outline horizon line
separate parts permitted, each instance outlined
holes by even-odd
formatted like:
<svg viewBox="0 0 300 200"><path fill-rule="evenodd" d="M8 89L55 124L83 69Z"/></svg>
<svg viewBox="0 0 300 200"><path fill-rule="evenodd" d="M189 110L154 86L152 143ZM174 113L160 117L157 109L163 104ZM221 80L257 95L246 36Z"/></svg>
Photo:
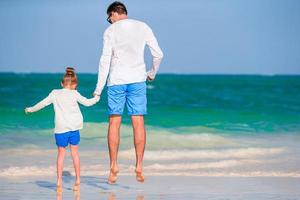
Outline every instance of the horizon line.
<svg viewBox="0 0 300 200"><path fill-rule="evenodd" d="M190 72L162 72L157 74L158 75L234 75L257 76L283 76L281 75L288 76L299 76L300 74L300 73L212 73L214 72L208 73L202 73L198 72L194 73ZM23 72L5 71L0 71L0 74L64 74L64 72ZM96 75L99 73L87 72L75 72L78 74L85 74Z"/></svg>

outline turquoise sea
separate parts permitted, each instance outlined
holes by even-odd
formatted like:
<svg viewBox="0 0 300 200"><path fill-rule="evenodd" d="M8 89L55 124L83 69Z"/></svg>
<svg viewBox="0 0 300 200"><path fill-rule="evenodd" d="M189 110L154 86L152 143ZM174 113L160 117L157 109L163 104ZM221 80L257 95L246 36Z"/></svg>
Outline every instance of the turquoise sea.
<svg viewBox="0 0 300 200"><path fill-rule="evenodd" d="M246 75L159 75L155 81L148 83L148 108L149 114L146 118L146 124L154 126L167 128L186 127L198 126L200 134L202 130L211 133L250 134L271 134L300 131L300 76L268 76ZM1 116L0 123L0 134L18 127L19 130L37 128L53 128L53 113L52 106L44 110L29 116L24 115L23 109L34 104L47 96L52 89L60 87L61 74L1 74L0 75L0 112ZM85 122L107 122L106 91L104 91L100 103L93 107L89 108L82 107ZM88 74L79 74L79 84L78 91L87 97L91 97L96 81L96 75ZM127 125L130 121L125 110L124 121ZM177 134L189 134L185 131Z"/></svg>
<svg viewBox="0 0 300 200"><path fill-rule="evenodd" d="M169 175L188 174L208 176L284 176L299 177L300 129L300 76L285 76L281 75L271 76L249 75L181 75L159 74L154 82L147 82L148 104L148 113L146 117L147 141L144 170L149 174L165 174ZM2 161L0 165L0 176L22 176L33 173L37 174L54 174L56 150L53 135L53 121L54 115L52 105L38 112L26 115L23 110L27 106L31 106L46 97L51 90L60 87L61 74L24 74L0 73L0 154ZM91 107L81 107L84 118L84 128L81 132L81 141L80 146L82 158L83 174L94 173L105 173L108 165L106 133L107 129L107 102L105 89L99 103ZM121 129L121 143L119 158L123 173L131 173L134 163L134 149L130 121L126 108ZM78 74L79 82L78 91L87 97L91 97L97 80L96 74ZM72 166L70 162L67 166L72 173Z"/></svg>

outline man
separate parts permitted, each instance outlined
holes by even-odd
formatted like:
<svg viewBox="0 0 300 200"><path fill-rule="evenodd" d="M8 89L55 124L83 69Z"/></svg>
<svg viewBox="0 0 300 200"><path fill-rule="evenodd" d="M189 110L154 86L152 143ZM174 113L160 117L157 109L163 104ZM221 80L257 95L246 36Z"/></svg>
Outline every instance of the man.
<svg viewBox="0 0 300 200"><path fill-rule="evenodd" d="M119 170L117 161L117 157L119 145L121 120L125 103L131 117L134 134L134 141L136 157L136 166L135 171L137 181L141 182L145 181L142 172L142 168L144 152L146 140L146 134L144 124L144 116L147 112L146 85L145 81L154 79L162 59L163 54L151 29L148 25L140 21L128 19L127 10L124 4L116 1L109 6L107 10L107 21L112 24L105 30L103 40L103 50L99 65L98 81L93 95L100 95L107 81L108 107L109 115L108 141L110 160L110 173L107 182L111 184L116 182ZM149 48L153 57L153 65L150 71L146 72L146 67L144 61L144 50L146 44Z"/></svg>

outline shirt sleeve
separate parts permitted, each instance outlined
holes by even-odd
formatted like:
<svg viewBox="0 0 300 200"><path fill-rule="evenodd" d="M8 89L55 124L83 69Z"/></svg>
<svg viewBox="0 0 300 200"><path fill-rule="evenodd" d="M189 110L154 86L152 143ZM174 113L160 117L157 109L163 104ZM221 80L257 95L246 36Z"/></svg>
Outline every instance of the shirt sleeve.
<svg viewBox="0 0 300 200"><path fill-rule="evenodd" d="M100 95L101 95L103 89L106 83L107 77L109 72L111 59L112 53L112 49L111 32L109 32L106 30L103 37L103 48L101 57L99 62L98 77L98 78L95 91L94 92L95 94Z"/></svg>
<svg viewBox="0 0 300 200"><path fill-rule="evenodd" d="M153 33L153 32L149 26L147 24L146 26L146 44L147 44L149 48L153 58L152 67L147 73L148 76L152 79L154 79L156 75L160 65L161 61L163 57L163 53L161 49L158 44L157 40Z"/></svg>
<svg viewBox="0 0 300 200"><path fill-rule="evenodd" d="M28 108L28 111L31 112L35 112L40 110L45 107L49 105L53 102L53 98L54 92L52 91L48 96L38 103L37 104L33 106Z"/></svg>
<svg viewBox="0 0 300 200"><path fill-rule="evenodd" d="M80 94L77 90L76 93L77 96L76 97L78 102L81 104L85 106L91 106L97 103L100 99L100 97L98 96L96 96L92 98L88 99Z"/></svg>

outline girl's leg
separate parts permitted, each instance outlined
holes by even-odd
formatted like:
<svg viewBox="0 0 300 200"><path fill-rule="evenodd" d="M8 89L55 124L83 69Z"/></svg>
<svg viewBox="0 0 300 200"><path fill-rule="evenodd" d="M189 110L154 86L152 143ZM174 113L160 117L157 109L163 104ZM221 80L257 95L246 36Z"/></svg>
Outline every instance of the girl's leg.
<svg viewBox="0 0 300 200"><path fill-rule="evenodd" d="M62 176L63 168L65 153L66 149L63 147L58 147L57 162L57 186L62 186Z"/></svg>
<svg viewBox="0 0 300 200"><path fill-rule="evenodd" d="M80 183L80 159L78 151L78 145L70 145L70 147L73 163L75 171L76 177L75 185L79 185Z"/></svg>

